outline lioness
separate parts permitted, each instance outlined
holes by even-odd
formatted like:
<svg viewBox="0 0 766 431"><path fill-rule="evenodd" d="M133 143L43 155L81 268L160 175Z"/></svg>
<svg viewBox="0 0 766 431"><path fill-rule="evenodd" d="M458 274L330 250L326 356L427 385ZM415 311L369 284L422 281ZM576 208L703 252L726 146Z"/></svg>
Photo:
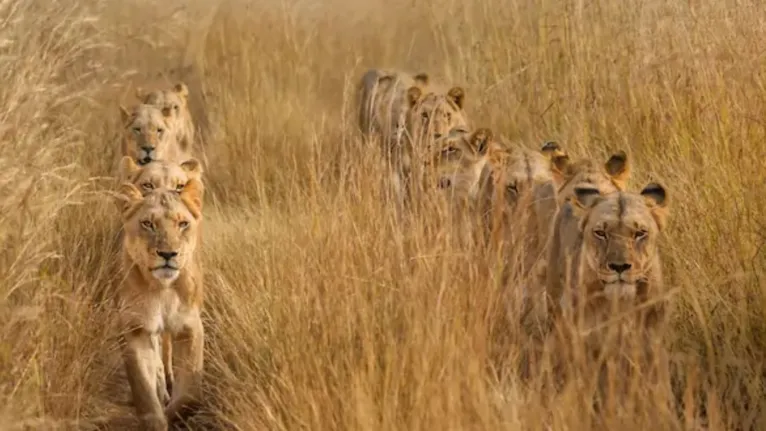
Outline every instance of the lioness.
<svg viewBox="0 0 766 431"><path fill-rule="evenodd" d="M183 150L180 146L167 116L156 106L145 104L139 104L129 110L120 105L121 117L125 131L122 142L122 152L119 156L131 156L140 166L155 160L165 160L179 162L192 158L188 150Z"/></svg>
<svg viewBox="0 0 766 431"><path fill-rule="evenodd" d="M144 195L154 190L162 189L180 192L191 179L201 181L202 171L201 164L195 159L189 159L179 164L163 160L152 161L142 166L137 164L134 159L128 156L124 156L120 161L119 172L119 178L121 182L129 182L140 188Z"/></svg>
<svg viewBox="0 0 766 431"><path fill-rule="evenodd" d="M166 430L168 421L172 421L181 410L199 397L201 374L203 366L203 344L204 332L200 317L203 295L203 280L196 252L202 219L203 188L199 180L191 179L181 192L159 189L145 195L132 183L123 183L117 195L117 203L122 215L124 235L122 242L122 267L124 280L118 288L116 298L122 335L123 357L137 415L142 422L143 429ZM175 369L177 380L167 406L162 408L168 397L158 354L157 338L166 333L170 333L177 361Z"/></svg>
<svg viewBox="0 0 766 431"><path fill-rule="evenodd" d="M462 108L466 92L460 87L454 87L445 92L440 85L433 82L426 73L412 74L399 71L385 71L374 69L365 73L358 88L359 112L359 125L365 135L379 134L382 138L383 153L392 172L393 187L399 198L406 200L410 197L409 186L412 167L413 149L430 140L446 134L453 128L468 128L467 116Z"/></svg>
<svg viewBox="0 0 766 431"><path fill-rule="evenodd" d="M562 309L578 308L585 311L584 317L590 321L601 318L611 309L605 306L613 301L635 305L656 296L663 288L662 268L657 246L658 237L665 227L668 210L667 192L661 184L650 183L638 194L625 191L616 191L603 196L600 190L592 186L575 187L572 208L579 221L577 227L578 235L573 237L573 264L569 272L567 288L562 296L554 299L561 303ZM658 308L649 308L649 324L656 323Z"/></svg>
<svg viewBox="0 0 766 431"><path fill-rule="evenodd" d="M483 206L485 229L491 252L501 261L503 285L507 284L510 274L511 264L515 264L519 277L526 278L544 270L546 255L545 250L551 225L557 211L556 190L549 160L544 153L508 143L501 147L497 147L489 156L491 169L485 170ZM526 285L522 285L520 295L525 309L529 295Z"/></svg>
<svg viewBox="0 0 766 431"><path fill-rule="evenodd" d="M195 129L188 103L189 90L185 83L179 81L170 89L159 89L144 93L141 88L136 88L136 97L144 104L152 105L161 109L174 133L182 151L191 152L195 134Z"/></svg>
<svg viewBox="0 0 766 431"><path fill-rule="evenodd" d="M480 128L473 131L468 131L461 128L451 130L446 136L440 137L428 147L423 164L424 189L431 189L435 187L442 190L449 191L450 195L473 199L477 196L479 189L479 182L481 174L487 161L487 152L493 139L493 132L487 128Z"/></svg>
<svg viewBox="0 0 766 431"><path fill-rule="evenodd" d="M564 284L563 278L572 264L571 261L578 233L577 226L579 220L573 210L570 201L574 196L574 188L579 187L590 186L605 194L620 190L624 190L631 172L629 161L626 154L622 151L617 151L602 166L591 159L585 159L572 163L567 155L554 155L551 160L554 179L558 183L557 198L559 207L554 219L549 239L547 265L545 280L548 311L555 317L560 311L558 301L561 296Z"/></svg>

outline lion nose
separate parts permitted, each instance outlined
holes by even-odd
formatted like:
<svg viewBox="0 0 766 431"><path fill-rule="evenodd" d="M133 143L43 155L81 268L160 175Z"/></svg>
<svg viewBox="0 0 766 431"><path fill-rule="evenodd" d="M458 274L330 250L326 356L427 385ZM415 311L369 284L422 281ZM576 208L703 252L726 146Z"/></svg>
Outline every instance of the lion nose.
<svg viewBox="0 0 766 431"><path fill-rule="evenodd" d="M158 255L166 260L169 260L177 256L179 254L176 252L171 252L161 251L157 251L157 253Z"/></svg>
<svg viewBox="0 0 766 431"><path fill-rule="evenodd" d="M632 267L632 265L628 263L609 263L608 266L610 269L618 273L622 273L628 270Z"/></svg>
<svg viewBox="0 0 766 431"><path fill-rule="evenodd" d="M441 188L448 188L451 186L451 182L450 178L440 178L438 183L438 187Z"/></svg>
<svg viewBox="0 0 766 431"><path fill-rule="evenodd" d="M151 153L156 148L153 146L149 146L145 145L140 148L147 153Z"/></svg>

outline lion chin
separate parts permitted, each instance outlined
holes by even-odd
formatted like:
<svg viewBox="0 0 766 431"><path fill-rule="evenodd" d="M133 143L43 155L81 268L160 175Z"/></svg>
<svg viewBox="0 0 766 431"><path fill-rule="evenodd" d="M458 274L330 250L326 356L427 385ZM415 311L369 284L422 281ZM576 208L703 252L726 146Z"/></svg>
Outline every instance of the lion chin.
<svg viewBox="0 0 766 431"><path fill-rule="evenodd" d="M621 300L626 300L635 298L637 290L635 285L637 284L622 280L615 280L617 281L604 282L604 293L607 298Z"/></svg>
<svg viewBox="0 0 766 431"><path fill-rule="evenodd" d="M159 281L163 284L170 284L178 278L180 272L178 269L169 267L161 267L152 270L152 275Z"/></svg>

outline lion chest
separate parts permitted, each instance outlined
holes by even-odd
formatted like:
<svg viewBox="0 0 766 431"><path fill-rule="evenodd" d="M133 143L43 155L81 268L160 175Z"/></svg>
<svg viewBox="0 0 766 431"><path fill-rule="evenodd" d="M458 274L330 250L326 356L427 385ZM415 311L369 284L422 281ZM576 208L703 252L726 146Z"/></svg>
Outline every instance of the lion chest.
<svg viewBox="0 0 766 431"><path fill-rule="evenodd" d="M146 293L140 298L134 298L132 305L128 305L124 311L123 318L132 326L138 325L151 334L156 334L165 331L175 334L182 331L193 324L199 316L199 310L195 307L191 307L183 302L177 292L169 287L160 290Z"/></svg>

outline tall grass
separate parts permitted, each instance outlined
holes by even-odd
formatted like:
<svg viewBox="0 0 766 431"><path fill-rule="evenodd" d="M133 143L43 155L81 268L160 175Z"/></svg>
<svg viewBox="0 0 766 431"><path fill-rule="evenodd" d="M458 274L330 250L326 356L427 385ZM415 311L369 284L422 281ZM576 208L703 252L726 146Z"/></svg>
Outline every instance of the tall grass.
<svg viewBox="0 0 766 431"><path fill-rule="evenodd" d="M353 87L366 68L380 66L422 71L468 89L467 109L474 123L538 148L546 138L560 141L573 155L603 158L619 148L627 151L635 164L631 190L655 180L667 185L672 201L671 222L662 246L672 313L662 341L670 365L663 381L633 376L622 404L605 406L598 415L610 429L689 429L703 418L711 429L760 429L766 426L763 377L766 343L764 272L766 121L765 3L749 0L678 2L597 0L378 2L325 1L262 2L23 1L0 1L0 399L0 429L83 429L133 414L112 328L110 305L119 222L108 196L119 129L118 105L132 103L133 87L185 81L189 84L206 166L205 243L206 411L192 421L200 429L545 429L589 429L596 425L588 397L595 390L576 379L556 393L545 390L547 377L533 373L526 381L517 374L530 344L518 324L497 325L498 307L507 293L485 276L478 253L425 211L403 227L386 201L379 151L363 144L354 127Z"/></svg>

